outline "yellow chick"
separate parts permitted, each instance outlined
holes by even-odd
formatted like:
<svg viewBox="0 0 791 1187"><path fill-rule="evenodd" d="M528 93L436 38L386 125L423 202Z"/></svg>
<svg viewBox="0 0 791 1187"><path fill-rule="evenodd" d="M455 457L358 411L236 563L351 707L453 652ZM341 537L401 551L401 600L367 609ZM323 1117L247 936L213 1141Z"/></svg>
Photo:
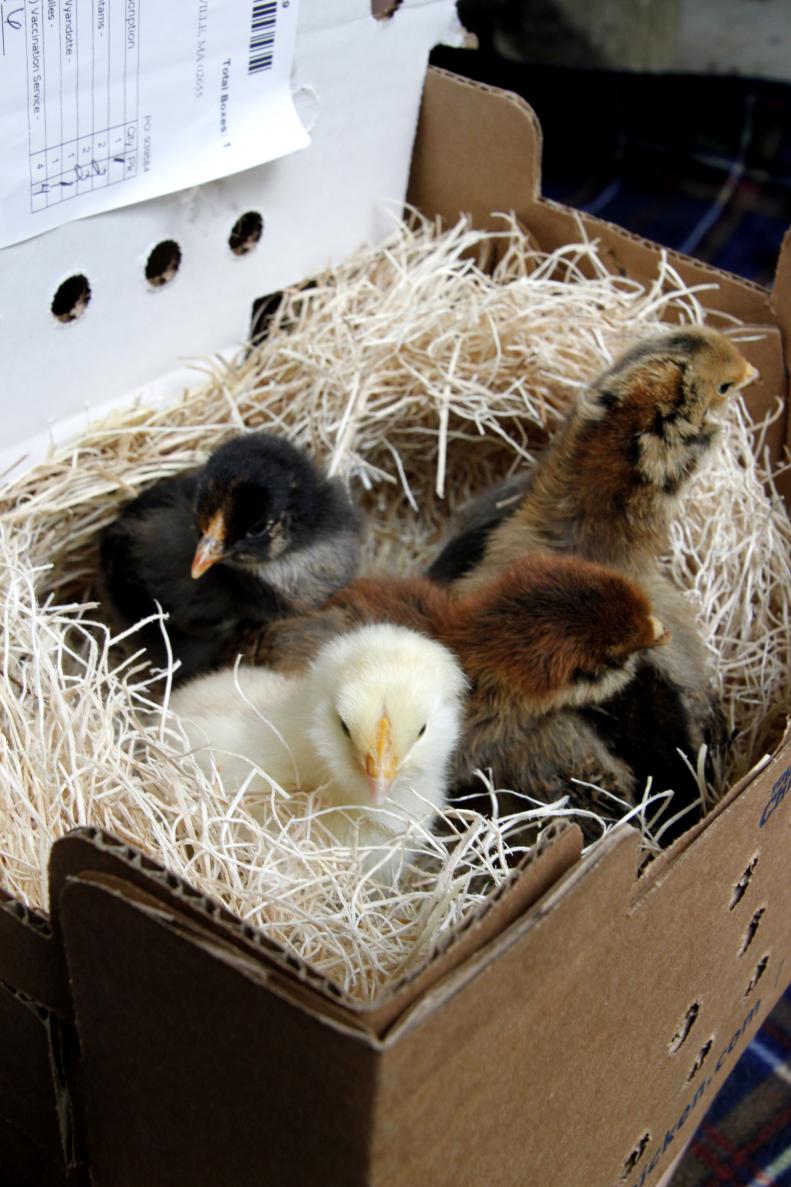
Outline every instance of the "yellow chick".
<svg viewBox="0 0 791 1187"><path fill-rule="evenodd" d="M341 844L350 845L358 834L361 844L379 846L407 830L411 818L425 818L445 805L449 761L459 736L466 682L460 665L446 647L411 630L384 624L363 627L325 645L304 675L283 675L260 667L216 672L187 684L173 695L171 707L181 720L197 762L208 775L216 766L227 790L239 786L250 777L253 764L286 790L321 790L321 800L331 810L321 817ZM392 881L399 862L381 865L381 854L373 854L365 863ZM267 789L269 781L254 773L249 790Z"/></svg>

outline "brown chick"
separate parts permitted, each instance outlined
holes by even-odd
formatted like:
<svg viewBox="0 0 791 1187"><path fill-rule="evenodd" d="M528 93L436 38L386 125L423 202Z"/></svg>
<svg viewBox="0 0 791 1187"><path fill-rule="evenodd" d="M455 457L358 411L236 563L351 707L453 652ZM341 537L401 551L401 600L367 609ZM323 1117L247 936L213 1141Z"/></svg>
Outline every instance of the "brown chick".
<svg viewBox="0 0 791 1187"><path fill-rule="evenodd" d="M666 547L668 525L677 494L717 437L718 426L711 416L730 395L752 381L757 373L728 338L710 328L689 326L631 349L582 393L535 470L525 497L506 508L506 518L488 534L484 554L471 571L454 575L469 589L528 550L543 549L572 553L642 574Z"/></svg>
<svg viewBox="0 0 791 1187"><path fill-rule="evenodd" d="M630 350L583 392L527 482L523 493L512 483L508 491L496 490L476 501L461 532L449 542L428 573L435 581L454 581L465 591L481 588L516 557L537 549L576 553L616 567L638 580L650 597L657 614L673 633L673 643L643 659L636 680L612 701L588 713L589 721L607 746L631 767L639 785L652 775L655 790L676 789L673 811L697 800L697 785L676 749L681 748L693 761L703 741L716 749L725 743L723 716L707 675L704 650L685 601L657 563L667 544L667 532L676 497L716 438L718 426L712 416L730 395L751 382L757 373L728 338L710 328L691 327L673 331ZM666 831L668 841L694 821L689 812L677 828Z"/></svg>
<svg viewBox="0 0 791 1187"><path fill-rule="evenodd" d="M634 786L630 771L611 755L577 710L612 696L632 679L639 653L668 641L667 632L653 615L648 599L632 582L613 571L577 558L535 553L520 559L480 589L461 595L421 578L402 581L359 579L333 596L324 612L271 624L245 653L244 660L293 667L307 666L328 638L368 623L391 622L432 636L456 654L471 684L461 739L453 764L453 782L458 796L475 785L475 770L491 768L496 785L549 801L567 793L579 804L589 806L589 796L569 781L574 778L602 786L628 798Z"/></svg>

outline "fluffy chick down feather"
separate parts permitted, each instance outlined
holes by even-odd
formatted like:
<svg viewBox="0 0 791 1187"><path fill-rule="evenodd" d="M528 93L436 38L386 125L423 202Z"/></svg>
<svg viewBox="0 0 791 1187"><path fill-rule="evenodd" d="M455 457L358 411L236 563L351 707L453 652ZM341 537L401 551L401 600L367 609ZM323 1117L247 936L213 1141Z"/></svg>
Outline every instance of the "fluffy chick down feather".
<svg viewBox="0 0 791 1187"><path fill-rule="evenodd" d="M382 849L407 830L412 819L424 819L445 804L449 761L459 738L466 682L460 665L446 647L403 627L375 624L358 629L325 645L304 675L284 675L267 669L246 667L214 673L187 684L173 695L171 707L181 720L197 762L209 776L216 768L226 789L247 783L250 791L267 790L273 781L285 790L318 790L326 809L322 820L342 846L378 846L365 858L365 865L387 881L397 880L401 851Z"/></svg>
<svg viewBox="0 0 791 1187"><path fill-rule="evenodd" d="M686 601L662 569L658 559L668 544L668 528L678 495L715 442L719 430L717 411L731 395L748 385L757 374L730 339L712 328L687 326L643 342L621 356L581 394L535 468L523 478L480 496L430 569L430 577L464 591L484 588L491 577L521 555L539 550L575 554L616 568L640 583L672 637L671 645L650 652L641 660L635 680L602 706L585 709L588 725L617 760L626 764L641 789L651 777L654 791L675 790L670 816L683 809L681 820L664 828L667 843L695 822L700 810L698 782L679 753L685 753L693 766L703 743L715 755L727 745L723 715L709 676L704 648Z"/></svg>
<svg viewBox="0 0 791 1187"><path fill-rule="evenodd" d="M644 593L622 574L574 557L535 553L522 557L478 590L457 594L423 578L397 581L363 577L337 593L323 611L273 624L249 640L245 657L292 670L308 662L325 640L370 622L390 622L425 633L450 648L458 658L470 682L461 741L452 763L454 790L468 792L478 769L491 769L498 786L550 800L575 791L572 777L613 790L628 800L635 786L629 771L611 755L577 709L599 703L630 683L641 655L670 641Z"/></svg>
<svg viewBox="0 0 791 1187"><path fill-rule="evenodd" d="M162 479L126 505L101 537L102 602L109 617L125 628L153 613L158 605L168 614L168 635L174 657L181 662L175 678L181 682L219 665L225 644L250 625L317 606L354 576L358 565L362 517L337 479L328 478L302 451L284 439L262 431L235 436L215 449L204 466ZM168 657L159 623L151 623L136 635L136 644L144 643L152 662L164 666Z"/></svg>

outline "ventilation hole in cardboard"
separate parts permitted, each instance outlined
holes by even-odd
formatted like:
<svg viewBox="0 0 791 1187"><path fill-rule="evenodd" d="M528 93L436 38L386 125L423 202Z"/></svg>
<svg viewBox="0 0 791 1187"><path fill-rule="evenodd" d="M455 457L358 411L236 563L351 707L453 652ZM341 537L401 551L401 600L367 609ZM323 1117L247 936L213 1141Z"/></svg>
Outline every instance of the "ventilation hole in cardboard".
<svg viewBox="0 0 791 1187"><path fill-rule="evenodd" d="M739 903L745 894L758 860L757 854L752 859L740 878L734 886L729 906L730 911Z"/></svg>
<svg viewBox="0 0 791 1187"><path fill-rule="evenodd" d="M283 300L283 291L276 292L257 298L253 302L251 310L250 331L249 337L251 342L257 344L265 340L268 335L270 326Z"/></svg>
<svg viewBox="0 0 791 1187"><path fill-rule="evenodd" d="M695 1001L690 1006L675 1033L671 1041L669 1048L670 1054L674 1054L679 1050L686 1040L700 1012L700 1003Z"/></svg>
<svg viewBox="0 0 791 1187"><path fill-rule="evenodd" d="M762 917L765 912L765 908L761 906L754 914L750 920L743 939L742 944L738 953L739 957L743 956L753 941Z"/></svg>
<svg viewBox="0 0 791 1187"><path fill-rule="evenodd" d="M632 1151L625 1160L623 1170L621 1174L621 1181L625 1181L634 1170L640 1161L650 1141L650 1134L647 1130L641 1137Z"/></svg>
<svg viewBox="0 0 791 1187"><path fill-rule="evenodd" d="M168 239L162 241L153 248L148 257L145 268L145 275L146 279L152 287L160 287L171 281L178 271L181 263L182 255L179 245L173 240Z"/></svg>
<svg viewBox="0 0 791 1187"><path fill-rule="evenodd" d="M303 283L296 292L291 290L285 313L280 316L280 310L283 303L284 293L279 290L255 299L252 305L249 338L252 344L259 344L269 336L273 321L277 318L277 327L280 332L286 334L299 329L301 319L310 308L313 299L318 289L316 281L310 280Z"/></svg>
<svg viewBox="0 0 791 1187"><path fill-rule="evenodd" d="M91 289L87 278L81 274L76 274L63 281L56 291L51 304L51 311L54 317L61 323L70 323L83 315L91 299Z"/></svg>
<svg viewBox="0 0 791 1187"><path fill-rule="evenodd" d="M714 1035L704 1043L697 1055L687 1078L687 1083L691 1082L699 1072L712 1048L714 1037Z"/></svg>
<svg viewBox="0 0 791 1187"><path fill-rule="evenodd" d="M768 965L770 955L766 954L760 960L757 965L754 973L749 983L745 992L745 997L749 996L753 991L764 974Z"/></svg>
<svg viewBox="0 0 791 1187"><path fill-rule="evenodd" d="M234 224L228 239L228 244L232 252L239 256L249 253L258 243L262 237L264 224L262 216L257 211L249 211L239 216Z"/></svg>
<svg viewBox="0 0 791 1187"><path fill-rule="evenodd" d="M402 0L371 0L371 8L373 17L378 20L384 20L392 18L397 9L401 6Z"/></svg>

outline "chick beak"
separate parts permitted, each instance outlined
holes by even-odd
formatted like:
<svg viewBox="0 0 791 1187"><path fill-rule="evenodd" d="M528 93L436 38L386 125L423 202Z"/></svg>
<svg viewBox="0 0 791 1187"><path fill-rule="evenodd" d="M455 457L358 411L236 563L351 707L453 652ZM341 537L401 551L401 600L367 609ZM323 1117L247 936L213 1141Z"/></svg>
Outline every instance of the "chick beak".
<svg viewBox="0 0 791 1187"><path fill-rule="evenodd" d="M746 363L744 376L740 382L736 385L738 391L743 389L755 381L759 376L759 371L751 363Z"/></svg>
<svg viewBox="0 0 791 1187"><path fill-rule="evenodd" d="M672 635L671 631L664 627L663 623L655 616L651 614L649 620L653 633L653 640L647 645L651 647L656 646L663 646L670 642Z"/></svg>
<svg viewBox="0 0 791 1187"><path fill-rule="evenodd" d="M718 408L725 404L730 397L735 393L741 391L750 385L758 378L760 374L756 367L743 359L744 364L741 378L727 387L725 394L718 392L712 403L714 407Z"/></svg>
<svg viewBox="0 0 791 1187"><path fill-rule="evenodd" d="M209 523L207 530L201 538L195 552L191 568L191 577L196 580L202 576L208 569L221 560L225 552L225 524L222 512L217 512Z"/></svg>
<svg viewBox="0 0 791 1187"><path fill-rule="evenodd" d="M373 803L381 807L385 802L398 766L393 750L391 724L388 716L382 715L377 724L375 747L365 755L364 769L368 779L369 789Z"/></svg>

